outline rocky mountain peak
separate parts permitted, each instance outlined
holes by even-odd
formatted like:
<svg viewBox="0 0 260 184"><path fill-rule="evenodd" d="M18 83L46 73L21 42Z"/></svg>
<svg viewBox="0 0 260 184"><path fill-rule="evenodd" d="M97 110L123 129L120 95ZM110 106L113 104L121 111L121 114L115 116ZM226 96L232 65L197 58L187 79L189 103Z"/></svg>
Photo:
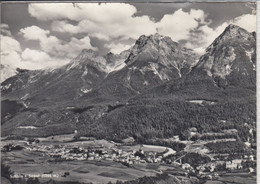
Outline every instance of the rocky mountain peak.
<svg viewBox="0 0 260 184"><path fill-rule="evenodd" d="M230 25L226 27L226 28L220 36L214 40L214 42L208 47L207 51L213 47L217 45L219 45L223 43L229 42L231 40L232 42L239 41L244 41L246 42L251 41L255 41L256 39L254 35L254 33L250 33L244 29L236 25L230 24Z"/></svg>
<svg viewBox="0 0 260 184"><path fill-rule="evenodd" d="M247 31L244 29L236 25L230 24L231 25L227 26L223 33L220 37L222 36L223 38L223 36L231 38L240 38L247 39L252 37L252 34Z"/></svg>
<svg viewBox="0 0 260 184"><path fill-rule="evenodd" d="M149 57L154 59L158 59L159 55L162 56L172 54L172 53L174 50L178 50L178 43L175 42L170 39L172 38L165 36L163 36L157 33L155 33L155 34L147 36L143 35L139 37L135 44L132 48L128 58L127 57L126 63L131 63L131 61L135 60L133 59L140 56L138 55L143 55L145 57Z"/></svg>
<svg viewBox="0 0 260 184"><path fill-rule="evenodd" d="M253 84L254 86L255 76L256 55L256 51L255 42L256 42L254 34L248 32L244 29L238 26L231 24L226 28L220 36L216 38L214 42L207 48L207 52L202 56L201 56L196 68L206 71L207 75L213 79L217 85L226 86L230 84L235 85L241 85L242 83Z"/></svg>
<svg viewBox="0 0 260 184"><path fill-rule="evenodd" d="M81 52L74 60L80 60L81 61L87 59L92 59L96 57L97 56L96 52L91 49L83 49Z"/></svg>
<svg viewBox="0 0 260 184"><path fill-rule="evenodd" d="M147 45L150 45L151 47L152 44L156 46L158 46L162 44L164 42L177 46L177 43L171 40L171 38L167 36L160 35L159 33L157 33L147 36L143 35L139 37L140 38L136 41L135 45L139 47L137 48L141 48Z"/></svg>
<svg viewBox="0 0 260 184"><path fill-rule="evenodd" d="M99 69L99 70L106 71L106 59L102 56L98 56L96 52L90 49L83 49L78 56L73 59L66 67L65 65L67 71L73 68L77 67L81 68L83 67L84 69L87 65L89 66L93 66Z"/></svg>

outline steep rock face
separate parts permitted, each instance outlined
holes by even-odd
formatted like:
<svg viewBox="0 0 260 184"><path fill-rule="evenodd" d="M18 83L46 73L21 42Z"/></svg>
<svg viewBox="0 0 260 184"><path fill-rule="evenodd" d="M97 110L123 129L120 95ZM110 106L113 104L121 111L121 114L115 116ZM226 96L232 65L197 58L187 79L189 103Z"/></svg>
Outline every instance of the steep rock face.
<svg viewBox="0 0 260 184"><path fill-rule="evenodd" d="M135 44L132 48L128 57L125 62L126 66L119 71L111 72L103 82L96 93L107 95L117 96L119 98L123 98L128 97L132 95L138 94L145 90L170 80L178 79L190 71L191 66L195 64L197 60L197 56L192 51L185 48L180 47L177 43L172 41L169 37L164 37L158 34L147 36L142 36L137 40Z"/></svg>
<svg viewBox="0 0 260 184"><path fill-rule="evenodd" d="M243 29L237 26L233 25L229 25L225 30L207 49L206 54L201 57L198 64L194 69L195 71L197 70L206 72L208 77L212 78L217 86L223 87L231 85L239 85L254 86L256 81L256 74L255 70L256 62L256 39L254 33L250 33Z"/></svg>
<svg viewBox="0 0 260 184"><path fill-rule="evenodd" d="M183 74L187 73L189 68L196 63L196 56L191 50L184 48L180 47L177 42L172 41L170 37L165 37L157 33L149 36L141 36L136 42L136 43L132 49L126 63L131 66L136 65L140 67L140 69L154 71L154 65L160 67L166 67L161 71L160 69L157 74L161 80L168 80L171 78L167 76L167 72L170 76L172 75L178 78ZM149 65L153 62L156 64ZM147 60L151 60L150 62Z"/></svg>

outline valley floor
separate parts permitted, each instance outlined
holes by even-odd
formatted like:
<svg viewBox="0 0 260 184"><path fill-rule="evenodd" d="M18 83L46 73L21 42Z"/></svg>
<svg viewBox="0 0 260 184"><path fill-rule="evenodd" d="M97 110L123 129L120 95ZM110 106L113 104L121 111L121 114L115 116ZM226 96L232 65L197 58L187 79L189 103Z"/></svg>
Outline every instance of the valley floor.
<svg viewBox="0 0 260 184"><path fill-rule="evenodd" d="M153 145L145 145L137 144L133 145L116 143L112 141L100 140L89 138L79 141L72 141L73 135L65 135L39 139L40 142L34 140L34 142L27 141L7 140L1 141L2 159L4 164L8 165L13 172L11 179L15 184L22 180L28 180L28 178L38 178L41 183L47 182L51 179L60 182L68 182L76 181L82 183L106 183L110 182L115 183L118 181L129 181L148 176L154 176L165 173L177 180L189 183L203 182L207 184L245 183L252 184L256 183L256 174L247 172L244 170L231 171L201 172L194 172L192 167L188 164L175 162L168 164L165 160L168 156L176 154L175 150L166 147ZM206 143L202 144L187 142L186 151L192 151L197 150ZM7 145L15 145L24 148L20 150L6 150ZM204 149L202 153L207 154Z"/></svg>

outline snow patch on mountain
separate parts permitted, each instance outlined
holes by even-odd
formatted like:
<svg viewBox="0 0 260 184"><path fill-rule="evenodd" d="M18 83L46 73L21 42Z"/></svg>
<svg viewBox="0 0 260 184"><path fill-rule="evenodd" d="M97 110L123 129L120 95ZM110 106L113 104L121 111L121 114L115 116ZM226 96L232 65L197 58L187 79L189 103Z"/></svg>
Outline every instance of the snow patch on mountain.
<svg viewBox="0 0 260 184"><path fill-rule="evenodd" d="M83 73L82 72L82 77L86 76L88 73L88 69L86 67Z"/></svg>
<svg viewBox="0 0 260 184"><path fill-rule="evenodd" d="M89 89L81 88L81 92L85 93L85 94L93 90L91 89Z"/></svg>
<svg viewBox="0 0 260 184"><path fill-rule="evenodd" d="M29 93L27 93L22 97L21 98L22 100L26 100L29 96Z"/></svg>
<svg viewBox="0 0 260 184"><path fill-rule="evenodd" d="M3 86L1 86L1 91L6 90L7 90L13 85L10 83L8 84L7 84Z"/></svg>
<svg viewBox="0 0 260 184"><path fill-rule="evenodd" d="M124 60L119 61L121 62L116 63L113 65L107 65L106 69L108 73L112 73L111 72L120 70L126 66L125 62L124 61Z"/></svg>
<svg viewBox="0 0 260 184"><path fill-rule="evenodd" d="M20 126L16 128L25 129L37 129L37 127L33 126Z"/></svg>
<svg viewBox="0 0 260 184"><path fill-rule="evenodd" d="M145 73L149 71L153 72L153 74L159 77L161 81L162 80L169 80L169 76L167 74L160 71L159 70L159 65L156 63L149 62L149 65L147 66L145 66L140 69L138 69L144 76L145 74ZM137 68L132 67L131 69L133 70L137 70Z"/></svg>
<svg viewBox="0 0 260 184"><path fill-rule="evenodd" d="M150 63L150 68L149 69L162 80L163 80L163 78L158 71L158 67L159 68L157 63Z"/></svg>
<svg viewBox="0 0 260 184"><path fill-rule="evenodd" d="M252 47L252 49L248 51L249 50L245 50L247 56L249 57L250 61L253 65L253 70L257 71L256 70L256 67L253 61L252 60L252 55L253 55L255 51Z"/></svg>

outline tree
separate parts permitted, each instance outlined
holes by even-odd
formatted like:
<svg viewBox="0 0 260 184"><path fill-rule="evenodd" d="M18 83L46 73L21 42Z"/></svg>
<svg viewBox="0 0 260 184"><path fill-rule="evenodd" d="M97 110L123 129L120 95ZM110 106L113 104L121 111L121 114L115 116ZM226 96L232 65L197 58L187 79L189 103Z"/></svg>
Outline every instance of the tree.
<svg viewBox="0 0 260 184"><path fill-rule="evenodd" d="M183 130L185 131L181 132L179 138L182 140L188 140L190 136L190 134L189 130Z"/></svg>
<svg viewBox="0 0 260 184"><path fill-rule="evenodd" d="M9 166L4 164L1 162L1 176L9 179L10 177L13 173L13 170L12 172Z"/></svg>

